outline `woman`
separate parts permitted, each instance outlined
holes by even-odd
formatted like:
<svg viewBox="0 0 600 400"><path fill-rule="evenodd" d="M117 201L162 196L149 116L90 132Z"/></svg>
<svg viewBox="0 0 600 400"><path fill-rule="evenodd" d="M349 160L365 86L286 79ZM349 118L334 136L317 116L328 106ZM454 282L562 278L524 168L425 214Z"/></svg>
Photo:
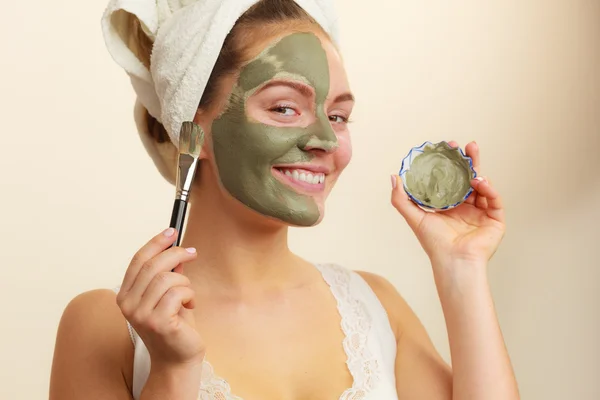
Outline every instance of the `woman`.
<svg viewBox="0 0 600 400"><path fill-rule="evenodd" d="M518 399L518 391L494 311L485 268L504 234L504 212L498 192L484 178L472 181L476 193L466 204L442 214L425 213L408 200L396 175L392 177L392 203L416 234L430 259L447 323L453 363L452 371L438 355L418 319L391 284L383 278L370 273L349 271L336 265L314 265L293 254L287 247L287 226L313 226L322 220L325 200L352 155L347 123L354 103L340 55L324 29L292 0L261 0L244 13L227 36L193 121L205 131L206 142L200 156L202 161L192 193L192 205L182 247L170 247L178 233L168 229L156 235L134 255L117 294L106 289L84 293L70 302L59 325L49 396L53 399L328 399ZM156 144L170 143L167 134L155 118L145 115ZM150 66L151 39L143 39L136 55L144 65ZM145 38L145 27L131 17L129 35ZM475 142L465 148L479 169L479 152Z"/></svg>

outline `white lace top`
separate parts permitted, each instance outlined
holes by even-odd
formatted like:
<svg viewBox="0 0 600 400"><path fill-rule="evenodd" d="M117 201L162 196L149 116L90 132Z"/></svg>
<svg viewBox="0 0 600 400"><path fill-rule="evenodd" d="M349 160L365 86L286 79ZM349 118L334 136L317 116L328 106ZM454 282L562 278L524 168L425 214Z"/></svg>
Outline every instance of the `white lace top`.
<svg viewBox="0 0 600 400"><path fill-rule="evenodd" d="M341 327L345 335L343 346L347 356L347 366L353 378L353 385L342 393L339 400L397 400L395 385L395 371L396 341L386 312L373 291L360 275L343 267L331 264L321 264L316 266L322 274L325 281L329 286L336 300L341 319ZM200 392L198 400L244 400L232 393L227 381L215 375L213 367L206 360L203 365ZM147 380L150 370L150 359L148 351L143 342L133 329L129 326L131 336L135 347L133 379L133 395L135 400L139 400L141 391Z"/></svg>

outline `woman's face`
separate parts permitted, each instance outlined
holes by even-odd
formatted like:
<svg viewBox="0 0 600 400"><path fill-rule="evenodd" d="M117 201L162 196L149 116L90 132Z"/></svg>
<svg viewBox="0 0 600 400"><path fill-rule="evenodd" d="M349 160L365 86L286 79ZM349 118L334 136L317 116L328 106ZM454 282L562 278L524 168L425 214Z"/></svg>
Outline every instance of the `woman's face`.
<svg viewBox="0 0 600 400"><path fill-rule="evenodd" d="M309 226L316 224L323 218L325 201L333 186L351 158L351 146L347 123L354 103L341 59L335 48L329 41L311 33L293 33L269 43L259 55L243 67L229 95L224 112L214 119L210 131L214 160L222 186L235 198L261 214L278 219L292 225Z"/></svg>

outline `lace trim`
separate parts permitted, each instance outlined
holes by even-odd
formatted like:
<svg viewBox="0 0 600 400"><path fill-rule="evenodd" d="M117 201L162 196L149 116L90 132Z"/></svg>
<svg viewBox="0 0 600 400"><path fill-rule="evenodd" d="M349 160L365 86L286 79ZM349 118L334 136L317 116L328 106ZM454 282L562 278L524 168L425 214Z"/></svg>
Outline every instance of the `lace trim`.
<svg viewBox="0 0 600 400"><path fill-rule="evenodd" d="M364 303L351 294L350 285L351 276L349 271L335 264L315 265L319 269L337 301L338 308L341 318L341 326L345 336L343 346L348 357L347 364L349 371L353 378L353 386L342 393L339 400L359 400L365 398L367 394L373 390L380 377L380 365L369 349L367 342L372 323L371 316L366 308Z"/></svg>
<svg viewBox="0 0 600 400"><path fill-rule="evenodd" d="M226 380L219 377L215 374L214 369L210 363L205 359L203 362L203 367L201 377L201 385L198 400L243 400L242 398L232 394L230 386Z"/></svg>

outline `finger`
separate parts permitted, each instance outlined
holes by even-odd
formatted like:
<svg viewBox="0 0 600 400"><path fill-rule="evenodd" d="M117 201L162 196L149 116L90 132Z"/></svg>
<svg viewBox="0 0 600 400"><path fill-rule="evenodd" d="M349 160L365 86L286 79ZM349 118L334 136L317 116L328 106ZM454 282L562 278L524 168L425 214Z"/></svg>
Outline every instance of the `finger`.
<svg viewBox="0 0 600 400"><path fill-rule="evenodd" d="M125 294L129 291L135 280L143 264L155 256L169 247L175 240L177 236L177 232L172 228L169 228L154 237L141 248L137 252L132 259L123 279L120 291Z"/></svg>
<svg viewBox="0 0 600 400"><path fill-rule="evenodd" d="M474 199L475 200L471 203L476 207L483 210L487 209L487 199L484 195L480 195L477 190L476 187L480 183L487 180L486 179L486 178L482 176L477 176L472 182L472 183ZM473 186L474 183L475 186Z"/></svg>
<svg viewBox="0 0 600 400"><path fill-rule="evenodd" d="M477 208L485 210L488 208L487 198L486 197L478 194L476 200L474 204Z"/></svg>
<svg viewBox="0 0 600 400"><path fill-rule="evenodd" d="M393 187L391 200L392 204L400 213L405 219L411 228L415 230L417 228L425 214L425 211L419 208L409 197L404 189L401 177L396 175L392 175L392 185Z"/></svg>
<svg viewBox="0 0 600 400"><path fill-rule="evenodd" d="M184 308L191 309L195 307L194 301L195 293L190 287L178 286L180 287L173 287L166 292L159 302L153 313L155 318L165 320L179 314Z"/></svg>
<svg viewBox="0 0 600 400"><path fill-rule="evenodd" d="M472 159L473 167L474 170L476 171L477 175L480 175L480 155L479 146L478 146L475 141L471 142L465 147L465 151L466 155Z"/></svg>
<svg viewBox="0 0 600 400"><path fill-rule="evenodd" d="M126 297L125 301L137 305L151 282L157 274L164 272L172 271L177 265L193 260L196 256L196 252L194 248L185 249L181 247L172 247L162 252L153 258L144 263Z"/></svg>
<svg viewBox="0 0 600 400"><path fill-rule="evenodd" d="M172 272L161 272L154 277L148 286L147 290L143 294L138 307L142 314L148 314L155 309L162 298L167 292L170 289L174 287L191 287L191 282L187 277L178 273Z"/></svg>
<svg viewBox="0 0 600 400"><path fill-rule="evenodd" d="M182 264L180 264L174 268L172 272L179 273L179 274L183 274L184 269Z"/></svg>
<svg viewBox="0 0 600 400"><path fill-rule="evenodd" d="M447 142L450 147L455 148L459 147L459 144L455 141L449 141Z"/></svg>
<svg viewBox="0 0 600 400"><path fill-rule="evenodd" d="M498 192L485 178L481 177L477 177L471 181L474 188L477 192L479 197L485 197L487 204L487 210L488 216L501 222L504 222L504 212L503 203L501 198Z"/></svg>
<svg viewBox="0 0 600 400"><path fill-rule="evenodd" d="M469 196L465 201L466 204L470 204L473 205L475 204L478 197L477 193L474 189Z"/></svg>

